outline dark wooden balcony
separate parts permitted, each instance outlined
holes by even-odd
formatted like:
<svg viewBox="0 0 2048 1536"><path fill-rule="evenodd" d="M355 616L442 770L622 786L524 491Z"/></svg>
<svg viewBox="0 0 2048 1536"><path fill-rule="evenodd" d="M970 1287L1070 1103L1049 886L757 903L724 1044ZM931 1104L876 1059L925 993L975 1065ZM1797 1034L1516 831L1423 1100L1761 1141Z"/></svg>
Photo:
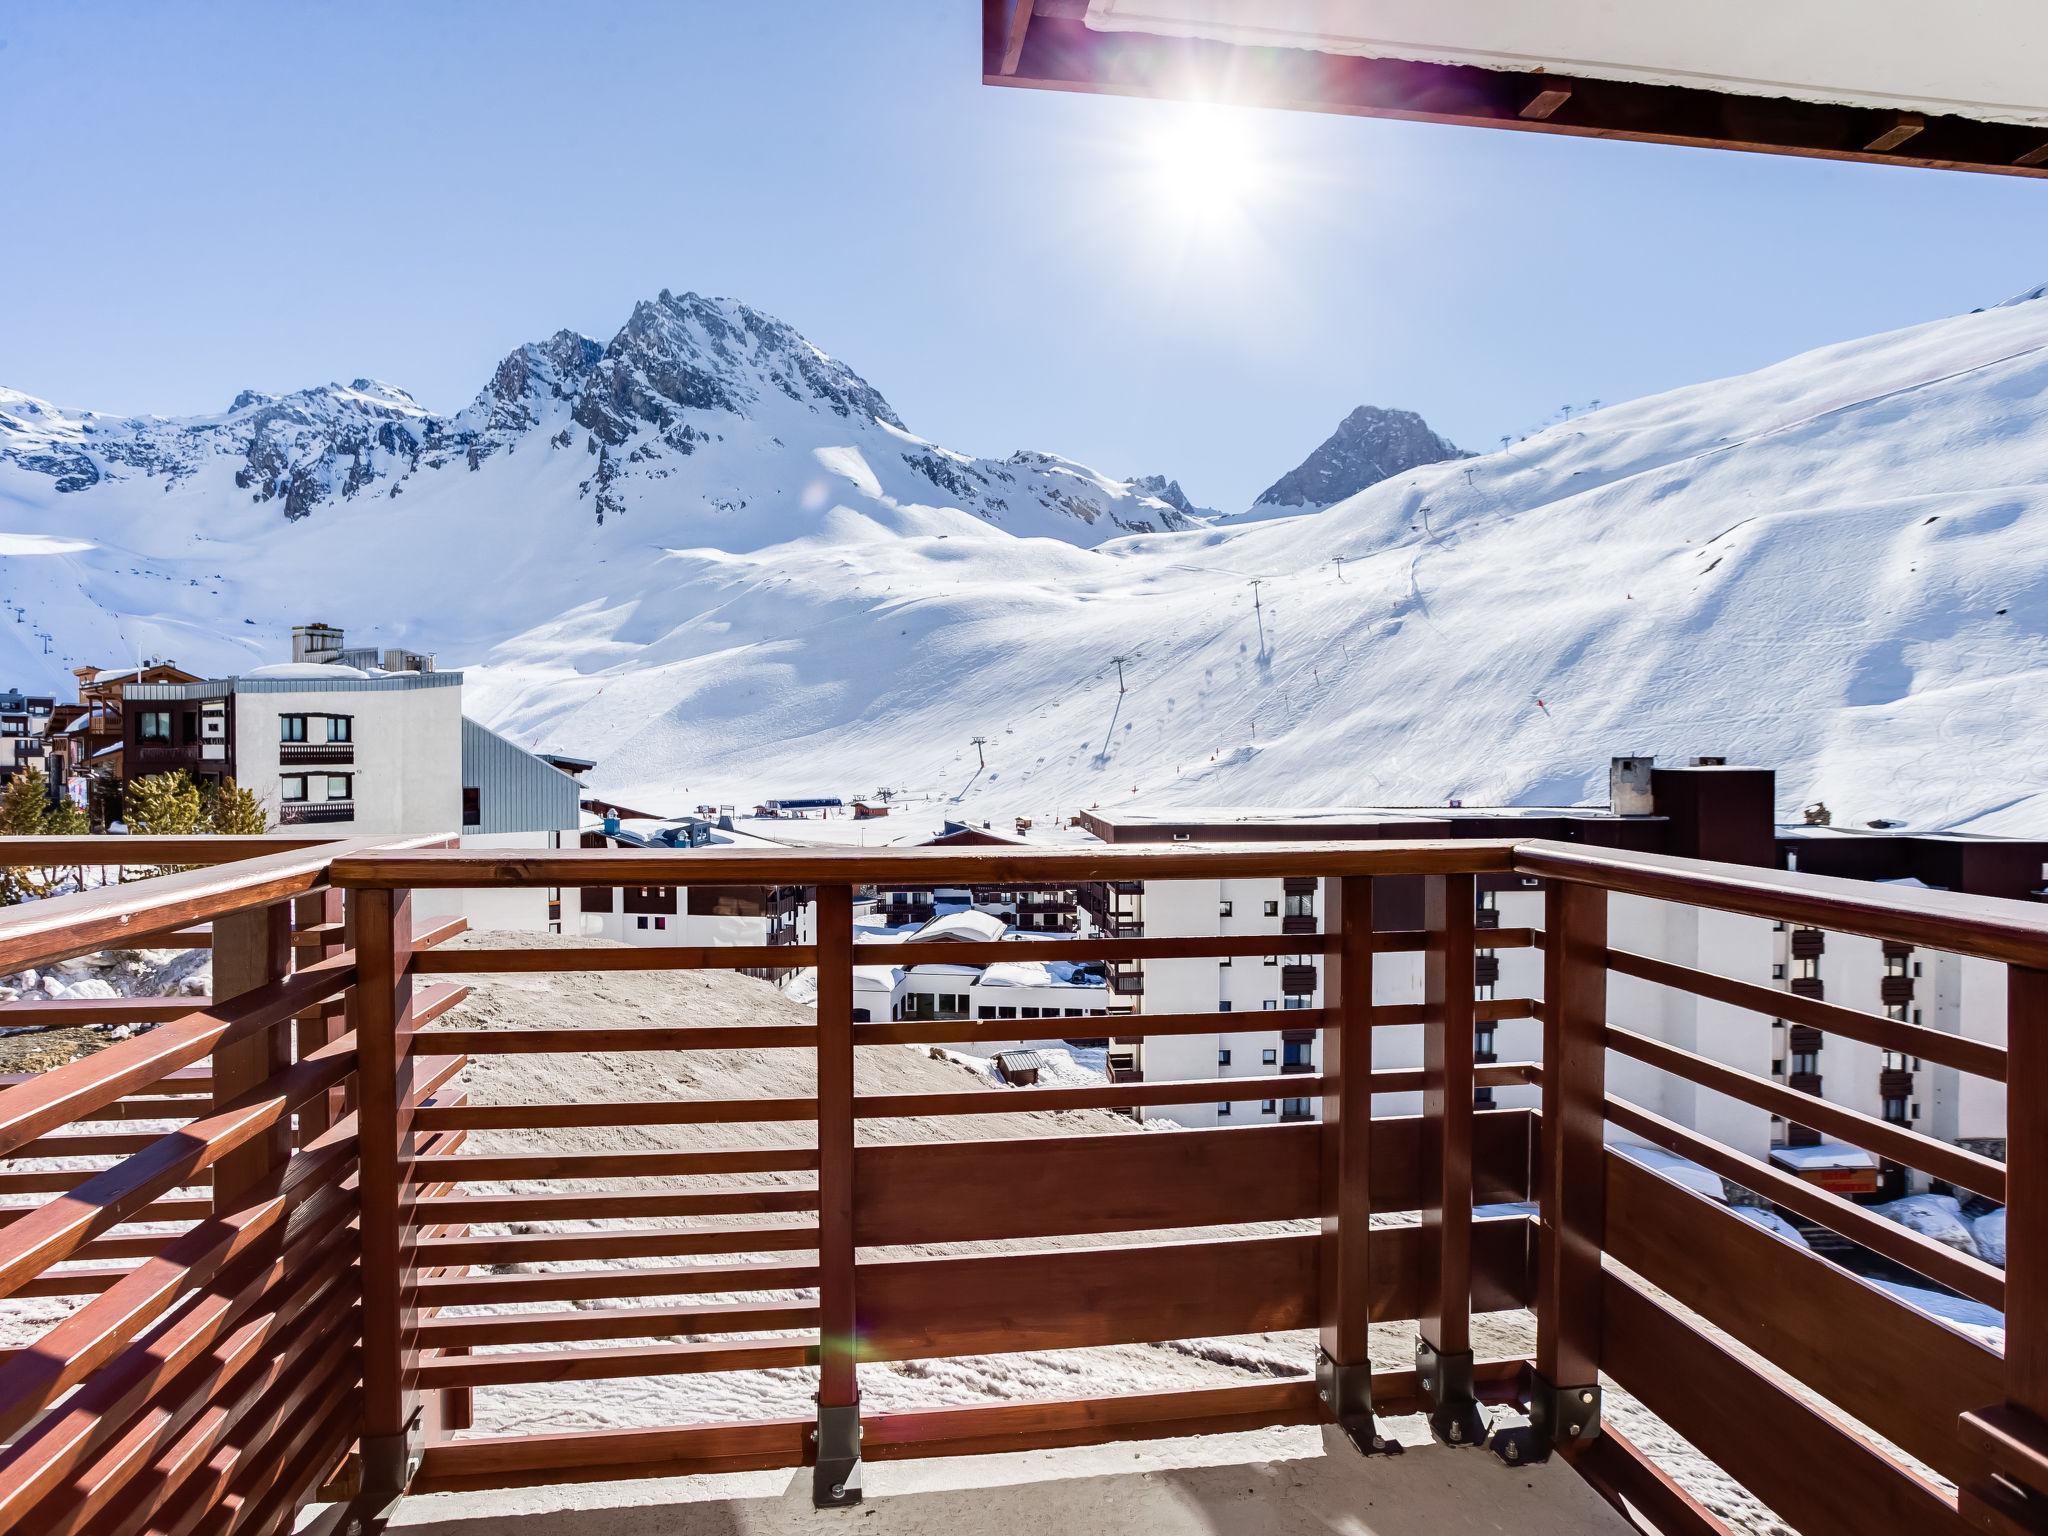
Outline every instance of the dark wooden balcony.
<svg viewBox="0 0 2048 1536"><path fill-rule="evenodd" d="M1821 1030L1805 1024L1793 1024L1788 1027L1788 1052L1794 1056L1819 1052L1823 1047L1825 1038Z"/></svg>
<svg viewBox="0 0 2048 1536"><path fill-rule="evenodd" d="M286 766L335 766L354 764L354 742L287 742L279 745L279 761Z"/></svg>
<svg viewBox="0 0 2048 1536"><path fill-rule="evenodd" d="M1473 978L1476 985L1485 986L1493 986L1499 983L1501 972L1501 963L1498 955L1488 954L1475 955L1473 963Z"/></svg>
<svg viewBox="0 0 2048 1536"><path fill-rule="evenodd" d="M1281 918L1281 933L1291 935L1318 933L1318 919L1312 915L1286 915Z"/></svg>
<svg viewBox="0 0 2048 1536"><path fill-rule="evenodd" d="M1824 984L1821 978L1814 976L1792 978L1789 984L1789 989L1792 994L1801 998L1820 999L1824 996Z"/></svg>
<svg viewBox="0 0 2048 1536"><path fill-rule="evenodd" d="M1886 1006L1899 1006L1912 1003L1915 995L1915 981L1910 975L1885 975L1880 980L1880 1002Z"/></svg>
<svg viewBox="0 0 2048 1536"><path fill-rule="evenodd" d="M1879 1099L1910 1099L1914 1091L1915 1074L1908 1070L1892 1069L1882 1069L1879 1076Z"/></svg>
<svg viewBox="0 0 2048 1536"><path fill-rule="evenodd" d="M2028 1042L2048 1027L2048 911L2024 904L1535 841L1215 848L775 850L775 878L817 889L814 943L705 948L445 941L462 923L414 917L424 891L759 883L759 854L593 850L505 856L360 839L11 839L0 864L222 864L0 910L0 973L48 966L155 935L210 942L216 997L0 1002L0 1027L154 1024L65 1065L0 1085L1 1288L52 1307L0 1366L0 1530L332 1532L377 1522L410 1497L747 1469L788 1471L823 1505L845 1504L866 1463L1326 1424L1333 1458L1397 1415L1428 1409L1445 1440L1487 1437L1511 1470L1468 1448L1423 1470L1478 1494L1485 1516L1409 1521L1418 1531L1532 1522L1559 1479L1676 1536L1717 1530L1675 1482L1677 1438L1803 1536L1986 1531L2048 1494L2048 1317L2005 1301L2048 1285L2047 1057ZM1271 879L1310 864L1319 880L1438 882L1423 910L1458 913L1478 875L1542 879L1549 999L1374 999L1349 964L1326 972L1324 1005L1287 1028L1320 1028L1324 1061L1241 1078L911 1091L854 1072L863 1048L1014 1039L1019 1020L855 1020L856 967L907 960L916 949L854 936L854 888L890 882L1162 877L1192 857L1232 878ZM1792 1090L1608 1016L1614 973L1764 1013L1783 992L1617 948L1607 922L1613 893L1939 946L2005 969L2014 1052L1852 1010L1799 1005L1866 1043L2009 1084L2012 1165ZM1789 1141L1842 1140L2011 1209L2005 1273L1611 1091L1645 1068L1786 1119ZM863 1397L862 1382L904 1363L1238 1337L1268 1335L1275 1365L1250 1379L1021 1400L917 1402L914 1370ZM539 1001L526 1019L465 1003L478 983L634 971L658 975L772 964L814 969L817 1002L800 1017L739 1026L692 1012L704 982L676 976L677 1014L615 1029ZM2004 1315L2004 1353L1607 1147L1608 1125L1681 1155L1925 1283ZM571 1385L560 1420L530 1386L726 1375L739 1388L757 1372L807 1372L787 1408L596 1428L580 1417L603 1393ZM495 1058L566 1059L596 1053L669 1055L666 1095L506 1091ZM1308 950L1281 936L946 945L944 958L1159 960ZM1474 1361L1470 1381L1371 1365L1369 1325L1415 1319L1432 1352L1460 1356L1481 1316L1535 1312L1534 1340ZM1316 954L1416 951L1450 965L1454 930L1368 931L1367 902L1330 901ZM1217 1102L1280 1102L1250 1124L1163 1134L1049 1117ZM1541 1015L1554 1061L1480 1059L1481 1022ZM1428 1031L1430 1070L1370 1067L1373 1028L1393 1020ZM1531 1381L1567 1405L1605 1380L1620 1388L1587 1421L1526 1425ZM776 1052L802 1081L766 1094L694 1086ZM1126 1035L1227 1033L1250 1019L1224 1014L1118 1018ZM1375 1500L1304 1515L1305 1528L1399 1528ZM1247 1481L1197 1511L1212 1531L1243 1523ZM1130 1509L1098 1486L1070 1524L1115 1526ZM1474 1108L1475 1096L1539 1087L1546 1112ZM1430 1089L1420 1116L1373 1115L1374 1101ZM935 1135L993 1111L1003 1129ZM657 1509L616 1528L682 1528ZM1527 947L1528 931L1498 930L1491 947ZM1538 1215L1473 1216L1512 1201ZM1379 1490L1398 1474L1361 1460Z"/></svg>
<svg viewBox="0 0 2048 1536"><path fill-rule="evenodd" d="M197 768L202 764L202 743L180 744L156 741L142 741L132 748L133 769L141 771L158 772Z"/></svg>
<svg viewBox="0 0 2048 1536"><path fill-rule="evenodd" d="M279 821L284 825L334 823L350 821L354 818L353 800L329 800L314 802L286 802L279 807Z"/></svg>
<svg viewBox="0 0 2048 1536"><path fill-rule="evenodd" d="M1825 934L1822 930L1811 928L1798 928L1790 932L1790 953L1795 960L1817 958L1825 952Z"/></svg>
<svg viewBox="0 0 2048 1536"><path fill-rule="evenodd" d="M1317 984L1317 971L1315 965L1285 965L1281 967L1281 990L1283 994L1293 996L1313 994Z"/></svg>

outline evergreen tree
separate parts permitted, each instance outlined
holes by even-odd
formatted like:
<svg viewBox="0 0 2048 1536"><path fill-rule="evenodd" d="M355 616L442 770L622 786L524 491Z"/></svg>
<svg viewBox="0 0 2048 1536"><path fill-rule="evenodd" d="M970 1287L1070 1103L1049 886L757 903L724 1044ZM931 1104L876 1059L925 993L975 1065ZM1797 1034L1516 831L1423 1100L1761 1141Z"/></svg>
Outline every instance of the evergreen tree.
<svg viewBox="0 0 2048 1536"><path fill-rule="evenodd" d="M199 785L189 774L181 771L138 778L126 786L123 798L124 817L129 833L136 835L175 836L191 835L201 831L202 799Z"/></svg>
<svg viewBox="0 0 2048 1536"><path fill-rule="evenodd" d="M207 829L219 835L258 835L268 830L268 821L261 801L254 793L238 785L231 777L222 781L208 797L207 814Z"/></svg>
<svg viewBox="0 0 2048 1536"><path fill-rule="evenodd" d="M30 837L81 835L87 829L83 815L67 796L52 805L48 778L39 769L31 768L16 774L0 792L0 835ZM0 906L45 896L57 885L57 877L47 868L12 867L0 870Z"/></svg>

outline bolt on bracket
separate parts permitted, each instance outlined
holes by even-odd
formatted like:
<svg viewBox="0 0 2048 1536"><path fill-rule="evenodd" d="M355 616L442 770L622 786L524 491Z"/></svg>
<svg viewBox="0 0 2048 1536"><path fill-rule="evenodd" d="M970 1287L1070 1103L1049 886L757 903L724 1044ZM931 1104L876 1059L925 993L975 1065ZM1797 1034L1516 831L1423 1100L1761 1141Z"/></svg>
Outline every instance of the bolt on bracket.
<svg viewBox="0 0 2048 1536"><path fill-rule="evenodd" d="M835 1406L820 1405L814 1438L816 1451L813 1481L813 1504L818 1509L851 1507L862 1503L862 1478L860 1409L858 1403Z"/></svg>
<svg viewBox="0 0 2048 1536"><path fill-rule="evenodd" d="M1554 1386L1529 1366L1524 1369L1524 1391L1528 1407L1528 1424L1501 1427L1488 1439L1488 1447L1504 1461L1514 1466L1547 1461L1555 1447L1590 1441L1600 1435L1602 1396L1598 1384L1563 1387Z"/></svg>
<svg viewBox="0 0 2048 1536"><path fill-rule="evenodd" d="M1487 1420L1472 1392L1474 1360L1471 1350L1443 1355L1425 1340L1418 1340L1416 1358L1419 1387L1429 1408L1428 1418L1433 1435L1442 1443L1460 1448L1483 1444L1487 1436Z"/></svg>
<svg viewBox="0 0 2048 1536"><path fill-rule="evenodd" d="M1396 1455L1404 1451L1401 1443L1385 1433L1371 1401L1371 1364L1338 1365L1328 1354L1318 1350L1315 1375L1320 1402L1341 1431L1363 1455Z"/></svg>

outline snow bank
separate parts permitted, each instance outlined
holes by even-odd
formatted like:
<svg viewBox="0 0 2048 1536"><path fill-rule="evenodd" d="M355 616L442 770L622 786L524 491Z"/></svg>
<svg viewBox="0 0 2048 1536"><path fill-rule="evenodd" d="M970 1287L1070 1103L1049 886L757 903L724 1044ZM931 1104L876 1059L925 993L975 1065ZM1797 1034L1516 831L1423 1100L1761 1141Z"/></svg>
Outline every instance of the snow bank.
<svg viewBox="0 0 2048 1536"><path fill-rule="evenodd" d="M1970 1223L1963 1215L1957 1199L1944 1195L1922 1194L1871 1207L1875 1213L1933 1240L1973 1257L1982 1257Z"/></svg>

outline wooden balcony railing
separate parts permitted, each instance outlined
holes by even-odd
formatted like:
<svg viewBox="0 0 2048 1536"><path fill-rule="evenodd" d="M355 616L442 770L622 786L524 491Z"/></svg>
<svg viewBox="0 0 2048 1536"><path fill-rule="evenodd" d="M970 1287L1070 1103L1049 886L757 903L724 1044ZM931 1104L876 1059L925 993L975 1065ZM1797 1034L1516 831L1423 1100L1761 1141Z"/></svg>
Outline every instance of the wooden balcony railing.
<svg viewBox="0 0 2048 1536"><path fill-rule="evenodd" d="M856 1501L862 1460L1327 1421L1371 1452L1390 1413L1424 1410L1436 1435L1523 1463L1559 1452L1599 1491L1671 1533L1719 1528L1607 1414L1599 1393L1609 1379L1803 1534L2035 1529L2048 1463L2048 912L2022 904L1532 841L1197 848L474 852L353 842L268 848L241 862L0 911L0 970L208 925L218 994L175 1013L160 1000L107 999L90 1016L156 1027L0 1091L0 1195L25 1200L0 1228L0 1295L77 1299L34 1346L0 1358L0 1529L281 1531L322 1494L366 1518L409 1491L809 1464L820 1505ZM1320 1031L1319 1070L1228 1079L1230 1098L1287 1101L1280 1123L1157 1134L888 1140L891 1122L1214 1102L1218 1079L917 1093L856 1091L857 1050L1015 1038L1016 1021L853 1021L855 966L976 960L978 946L855 942L857 887L1209 879L1314 878L1324 927L1313 935L1005 940L1000 958L1145 961L1308 953L1320 958L1323 1006L1287 1020ZM2007 967L2008 1049L1634 952L1648 900L1950 950ZM456 925L415 919L414 891L704 881L812 887L816 942L775 947L433 947ZM1655 990L1676 990L2009 1084L2009 1164L1791 1089L1653 1027ZM878 1411L862 1406L861 1373L889 1361L1288 1331L1316 1331L1314 1375L1102 1399ZM1665 1077L1799 1123L2008 1206L2006 1271L1958 1252L1612 1090L1613 1059L1633 1085ZM455 1011L468 975L743 968L773 963L817 969L813 1023L592 1029L562 1017L476 1028ZM470 1395L522 1383L793 1367L815 1371L816 1415L635 1430L469 1432ZM780 1098L472 1104L461 1074L472 1055L591 1052L791 1051L811 1066L809 1091ZM1609 1148L1611 1136L1661 1146L1951 1293L2004 1312L2003 1354ZM1486 931L1486 949L1540 951L1543 997L1474 1000L1475 876L1543 880L1543 927ZM551 1129L752 1123L813 1127L801 1146L607 1153L563 1150ZM1475 1359L1471 1314L1529 1308L1537 1324L1530 1358ZM1542 1061L1477 1062L1475 1025L1538 1019ZM1381 877L1422 880L1423 926L1390 932L1372 921ZM1229 1034L1241 1016L1195 1012L1119 1018L1132 1036ZM1368 1324L1417 1319L1416 1369L1372 1370ZM131 840L79 860L205 863L211 841ZM606 1192L591 1180L761 1174L800 1182ZM1420 1067L1374 1065L1377 1030L1420 1025ZM1419 998L1374 1000L1380 958L1422 971ZM1027 1250L901 1258L889 1249L1017 1239ZM1474 1109L1474 1090L1535 1087L1541 1108ZM8 1004L0 1022L45 1029L88 1012ZM534 1136L531 1150L466 1149L472 1130ZM479 1194L480 1181L571 1185L559 1193ZM1539 1216L1477 1217L1475 1206L1530 1200ZM1387 1094L1418 1095L1420 1114L1373 1114ZM0 845L0 864L49 856L40 843ZM1489 1427L1486 1408L1511 1402L1531 1419Z"/></svg>

